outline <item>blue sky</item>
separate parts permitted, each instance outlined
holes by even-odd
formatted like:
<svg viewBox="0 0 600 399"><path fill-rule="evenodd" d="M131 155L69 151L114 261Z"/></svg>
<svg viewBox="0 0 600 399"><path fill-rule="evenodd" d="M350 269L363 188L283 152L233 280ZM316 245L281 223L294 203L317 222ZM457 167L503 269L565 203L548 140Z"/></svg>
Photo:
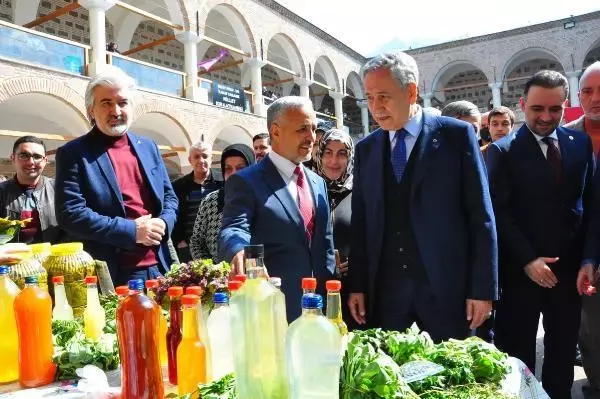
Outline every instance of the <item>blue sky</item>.
<svg viewBox="0 0 600 399"><path fill-rule="evenodd" d="M370 56L386 50L397 49L403 50L501 31L548 21L568 18L572 15L577 15L600 10L600 2L596 0L572 0L551 2L547 0L503 0L487 6L485 2L459 2L444 0L415 1L411 2L392 0L371 0L364 2L345 0L276 0L281 4L343 42L363 55Z"/></svg>

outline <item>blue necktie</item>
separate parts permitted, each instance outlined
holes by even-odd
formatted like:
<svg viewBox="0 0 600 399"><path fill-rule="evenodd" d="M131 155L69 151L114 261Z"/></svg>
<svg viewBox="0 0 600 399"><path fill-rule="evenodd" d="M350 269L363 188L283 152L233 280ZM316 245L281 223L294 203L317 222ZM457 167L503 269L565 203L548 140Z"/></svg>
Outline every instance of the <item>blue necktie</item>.
<svg viewBox="0 0 600 399"><path fill-rule="evenodd" d="M405 138L408 133L405 129L401 129L395 132L395 145L392 152L392 164L394 173L396 177L397 182L400 183L407 163L407 150L405 140Z"/></svg>

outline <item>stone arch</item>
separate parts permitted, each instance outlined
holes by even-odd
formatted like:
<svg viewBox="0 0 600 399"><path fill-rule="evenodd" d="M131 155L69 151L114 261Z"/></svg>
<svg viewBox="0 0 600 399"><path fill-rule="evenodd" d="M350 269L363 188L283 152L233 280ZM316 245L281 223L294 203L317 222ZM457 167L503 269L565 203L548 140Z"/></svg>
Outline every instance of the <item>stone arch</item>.
<svg viewBox="0 0 600 399"><path fill-rule="evenodd" d="M589 45L585 47L586 51L582 55L581 59L581 63L575 65L581 65L583 70L584 69L591 64L596 61L600 60L600 37L598 37Z"/></svg>
<svg viewBox="0 0 600 399"><path fill-rule="evenodd" d="M351 71L348 75L346 79L346 93L350 88L355 98L359 99L363 99L364 97L363 89L362 84L360 77L356 71Z"/></svg>
<svg viewBox="0 0 600 399"><path fill-rule="evenodd" d="M275 33L267 42L266 40L267 46L266 59L280 65L292 70L301 77L306 77L306 71L304 61L300 51L295 42L285 33ZM285 54L278 54L281 50Z"/></svg>
<svg viewBox="0 0 600 399"><path fill-rule="evenodd" d="M169 103L157 100L151 100L153 101L142 102L137 105L134 111L134 125L137 120L147 114L159 114L171 120L177 128L181 130L182 136L168 138L169 142L176 146L183 146L188 147L193 144L193 140L190 134L191 128L185 123L186 119L182 113Z"/></svg>
<svg viewBox="0 0 600 399"><path fill-rule="evenodd" d="M565 67L558 54L549 49L540 47L527 47L513 54L506 62L503 66L499 81L504 81L513 69L525 62L538 58L556 60L565 71Z"/></svg>
<svg viewBox="0 0 600 399"><path fill-rule="evenodd" d="M200 30L204 35L240 49L248 53L253 57L257 56L256 44L254 38L254 36L246 19L235 6L228 4L222 3L215 5L208 9L205 15L200 15L199 19L204 18L204 24ZM210 44L206 41L199 43L199 56L204 53ZM213 26L209 25L209 19L214 23L220 26ZM224 28L228 30L225 31L219 28Z"/></svg>
<svg viewBox="0 0 600 399"><path fill-rule="evenodd" d="M452 77L461 71L468 70L479 70L485 75L488 81L492 80L490 76L484 72L485 70L483 66L479 63L468 59L461 59L448 63L439 70L431 82L431 86L425 88L425 92L435 91L440 85L445 86Z"/></svg>
<svg viewBox="0 0 600 399"><path fill-rule="evenodd" d="M480 64L472 62L469 60L458 60L447 64L439 70L434 78L430 87L425 91L433 93L432 103L444 104L453 101L461 99L467 100L473 102L481 109L488 109L487 103L491 94L488 84L491 83L490 78L484 71Z"/></svg>
<svg viewBox="0 0 600 399"><path fill-rule="evenodd" d="M213 143L213 147L214 147L214 143L220 134L228 128L232 126L235 126L240 129L236 132L240 134L234 135L227 135L226 139L232 140L236 137L241 141L237 141L251 146L253 134L252 133L252 128L248 126L244 126L244 121L233 118L225 118L219 120L216 124L209 129L211 135L206 139ZM231 144L231 141L226 141ZM216 150L216 148L212 149Z"/></svg>
<svg viewBox="0 0 600 399"><path fill-rule="evenodd" d="M336 70L332 62L328 56L322 55L317 58L313 65L313 74L312 79L317 81L316 76L321 75L325 81L320 83L323 83L337 91L341 90L340 89L340 83L338 75Z"/></svg>
<svg viewBox="0 0 600 399"><path fill-rule="evenodd" d="M169 42L129 55L129 57L179 71L183 71L184 61L184 48L182 43L176 40L170 40ZM159 24L154 21L141 19L134 15L125 17L133 24L137 22L129 41L124 49L132 48L161 38L169 34L172 30ZM117 40L122 41L129 37L130 27L122 27L118 32ZM121 43L117 42L121 50Z"/></svg>

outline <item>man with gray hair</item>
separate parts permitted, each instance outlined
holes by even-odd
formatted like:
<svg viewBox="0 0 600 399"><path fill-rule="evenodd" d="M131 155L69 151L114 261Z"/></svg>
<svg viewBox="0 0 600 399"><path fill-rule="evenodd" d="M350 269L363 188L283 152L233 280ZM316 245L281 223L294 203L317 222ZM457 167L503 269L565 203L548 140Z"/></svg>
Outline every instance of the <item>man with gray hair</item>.
<svg viewBox="0 0 600 399"><path fill-rule="evenodd" d="M201 201L210 193L217 190L222 187L222 182L217 180L213 177L211 172L212 158L212 147L208 144L202 141L193 145L189 151L188 159L193 171L172 182L172 184L179 201L178 220L176 224L171 238L176 245L180 261L186 262L192 259L188 243L193 233L194 225Z"/></svg>
<svg viewBox="0 0 600 399"><path fill-rule="evenodd" d="M459 101L452 102L443 107L441 115L444 116L451 117L472 124L479 139L479 131L481 127L481 113L476 105L468 101L461 100Z"/></svg>
<svg viewBox="0 0 600 399"><path fill-rule="evenodd" d="M592 212L594 218L590 223L587 236L587 253L590 257L579 271L577 284L579 293L582 295L582 304L581 322L579 334L579 346L581 354L581 361L589 382L585 387L595 391L600 391L600 294L586 295L586 285L595 285L599 275L596 268L600 259L600 238L598 234L600 230L600 175L596 169L595 186L593 204L595 208ZM596 143L600 138L600 62L596 61L585 69L580 79L579 90L579 101L585 114L578 119L563 127L587 133Z"/></svg>
<svg viewBox="0 0 600 399"><path fill-rule="evenodd" d="M333 277L335 265L331 218L326 186L324 180L301 163L309 159L315 142L316 114L309 99L302 97L291 96L279 98L267 109L267 125L271 139L272 150L261 162L242 170L229 178L225 187L225 196L221 231L219 237L219 256L221 260L231 262L236 272L243 272L244 246L252 244L263 244L265 264L270 275L282 278L282 290L285 294L288 321L293 321L300 315L302 294L301 281L303 277L314 276L318 281L318 292L325 295L325 282Z"/></svg>
<svg viewBox="0 0 600 399"><path fill-rule="evenodd" d="M352 207L352 238L347 289L350 293L348 303L353 318L360 324L392 330L404 331L415 322L436 341L452 338L465 338L490 316L493 301L497 294L497 243L494 218L488 188L485 169L473 125L424 112L418 104L418 69L414 59L403 52L392 52L377 56L367 62L362 71L365 93L370 111L380 128L356 145Z"/></svg>
<svg viewBox="0 0 600 399"><path fill-rule="evenodd" d="M175 224L178 203L157 145L152 140L133 134L130 130L134 109L135 81L118 68L108 66L106 70L93 77L87 87L85 97L88 114L93 126L90 132L65 144L56 152L56 215L60 226L76 239L83 242L85 250L94 258L107 262L115 286L125 284L130 278L146 279L155 278L169 269L172 262L168 247L168 240Z"/></svg>

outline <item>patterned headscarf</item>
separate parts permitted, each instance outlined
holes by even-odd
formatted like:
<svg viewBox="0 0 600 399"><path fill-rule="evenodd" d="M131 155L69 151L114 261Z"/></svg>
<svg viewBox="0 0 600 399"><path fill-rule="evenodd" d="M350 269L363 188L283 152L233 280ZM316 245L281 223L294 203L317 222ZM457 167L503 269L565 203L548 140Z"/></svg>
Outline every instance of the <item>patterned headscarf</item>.
<svg viewBox="0 0 600 399"><path fill-rule="evenodd" d="M325 133L320 142L315 157L317 172L326 182L328 190L330 201L335 201L335 198L352 190L354 149L354 144L352 138L344 131L337 129L331 129ZM338 141L343 143L346 148L348 156L348 161L346 169L338 179L334 180L328 179L324 171L322 159L326 149L327 144L332 141ZM331 204L333 208L335 204Z"/></svg>

